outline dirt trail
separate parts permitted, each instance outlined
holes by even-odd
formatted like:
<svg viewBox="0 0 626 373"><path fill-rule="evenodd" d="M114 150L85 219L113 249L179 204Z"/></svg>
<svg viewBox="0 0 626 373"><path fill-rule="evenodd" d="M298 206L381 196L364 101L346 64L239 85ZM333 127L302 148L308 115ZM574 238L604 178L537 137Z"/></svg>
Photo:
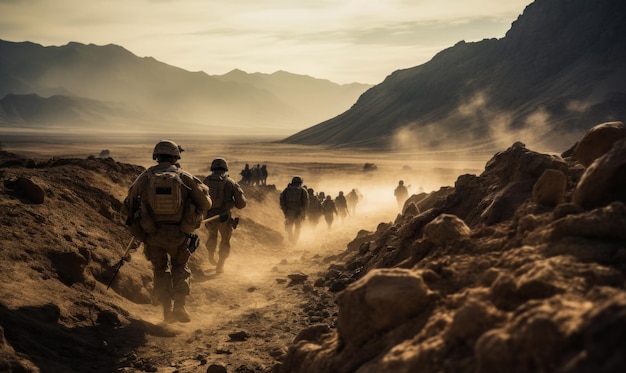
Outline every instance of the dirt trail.
<svg viewBox="0 0 626 373"><path fill-rule="evenodd" d="M131 312L137 313L145 321L159 325L172 332L173 336L147 336L147 342L121 362L122 371L151 370L161 372L206 372L209 366L218 365L226 368L228 372L267 372L278 362L297 333L308 326L320 323L325 323L332 326L335 313L333 295L324 288L314 286L314 282L329 265L327 257L342 252L356 233L352 225L337 225L330 232L321 224L314 232L308 229L303 230L302 240L294 247L259 248L251 247L247 244L246 236L235 231L232 241L232 252L223 274L215 274L214 269L204 258L203 252L197 252L198 260L193 262L192 287L187 307L192 319L191 323L166 325L161 323L162 315L158 306L135 306ZM301 273L309 277L302 283L292 281L288 275ZM205 250L202 244L198 250Z"/></svg>

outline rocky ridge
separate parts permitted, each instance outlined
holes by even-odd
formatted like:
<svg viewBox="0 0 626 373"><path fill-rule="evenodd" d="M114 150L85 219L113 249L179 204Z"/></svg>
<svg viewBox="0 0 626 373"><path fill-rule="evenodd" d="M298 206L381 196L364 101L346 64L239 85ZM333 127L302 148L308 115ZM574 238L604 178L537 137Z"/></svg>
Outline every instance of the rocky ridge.
<svg viewBox="0 0 626 373"><path fill-rule="evenodd" d="M361 231L340 257L344 264L331 266L325 276L326 286L337 293L338 316L335 329L319 326L304 330L293 342L279 372L478 372L619 372L626 363L626 297L624 277L626 270L626 129L621 121L597 125L575 145L559 156L532 151L519 142L493 156L480 175L461 175L453 185L428 194L412 195L394 222L381 223L375 232Z"/></svg>

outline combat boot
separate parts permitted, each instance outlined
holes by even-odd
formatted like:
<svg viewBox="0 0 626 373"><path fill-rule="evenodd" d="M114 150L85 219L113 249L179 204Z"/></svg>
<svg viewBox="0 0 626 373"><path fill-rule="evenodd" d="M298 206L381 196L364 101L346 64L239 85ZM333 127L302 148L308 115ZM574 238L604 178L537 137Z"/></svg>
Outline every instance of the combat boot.
<svg viewBox="0 0 626 373"><path fill-rule="evenodd" d="M172 303L171 299L166 299L168 300L162 300L161 302L163 309L163 322L168 323L172 323L176 321L176 318L172 310Z"/></svg>
<svg viewBox="0 0 626 373"><path fill-rule="evenodd" d="M185 308L185 295L176 295L174 302L173 313L174 316L177 321L183 323L187 323L191 321L190 316Z"/></svg>
<svg viewBox="0 0 626 373"><path fill-rule="evenodd" d="M217 265L217 262L215 258L215 250L209 250L208 253L209 254L208 257L209 263L212 265Z"/></svg>
<svg viewBox="0 0 626 373"><path fill-rule="evenodd" d="M224 260L221 256L218 262L216 269L216 273L219 274L224 272L224 270L225 258Z"/></svg>

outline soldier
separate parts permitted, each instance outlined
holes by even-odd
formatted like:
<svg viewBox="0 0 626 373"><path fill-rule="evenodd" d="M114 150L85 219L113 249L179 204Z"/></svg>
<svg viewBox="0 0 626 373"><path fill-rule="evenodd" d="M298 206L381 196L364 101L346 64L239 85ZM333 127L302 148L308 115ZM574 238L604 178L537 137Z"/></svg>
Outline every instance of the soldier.
<svg viewBox="0 0 626 373"><path fill-rule="evenodd" d="M141 214L141 226L143 230L144 253L152 265L154 281L154 295L163 307L164 322L190 322L190 317L185 308L185 299L190 291L188 260L191 254L188 248L188 236L196 227L184 228L183 220L187 218L186 209L190 209L188 201L193 205L200 218L212 205L207 188L200 180L182 169L178 163L182 149L173 141L163 140L157 143L153 151L153 159L159 163L149 168L137 177L129 189L126 201L134 205L137 200ZM129 215L134 214L131 208Z"/></svg>
<svg viewBox="0 0 626 373"><path fill-rule="evenodd" d="M291 182L281 193L279 198L280 206L285 217L285 229L288 235L288 238L291 243L297 243L300 233L301 224L304 219L309 204L308 195L308 191L302 187L303 182L302 178L298 176L294 176Z"/></svg>
<svg viewBox="0 0 626 373"><path fill-rule="evenodd" d="M352 189L351 191L346 197L347 204L350 215L354 216L357 203L359 202L359 196L356 190L357 189Z"/></svg>
<svg viewBox="0 0 626 373"><path fill-rule="evenodd" d="M206 223L205 226L208 232L208 237L206 245L209 256L209 261L212 265L216 265L216 273L223 273L225 260L227 259L230 253L230 240L237 221L230 217L230 210L234 207L238 209L242 209L248 205L241 186L226 174L228 167L226 160L223 158L217 158L212 161L211 166L212 174L208 176L204 179L204 183L209 187L209 191L213 204L212 208L206 214L207 218L227 212L229 213L229 218L224 221L214 220ZM218 233L221 238L219 247L218 260L215 259L215 254L218 238Z"/></svg>
<svg viewBox="0 0 626 373"><path fill-rule="evenodd" d="M404 181L400 180L398 185L395 189L394 191L394 195L396 199L399 210L402 211L404 203L408 198L408 188L404 185Z"/></svg>
<svg viewBox="0 0 626 373"><path fill-rule="evenodd" d="M261 166L261 185L265 186L267 185L267 181L268 173L267 167L265 164Z"/></svg>
<svg viewBox="0 0 626 373"><path fill-rule="evenodd" d="M307 210L306 217L311 227L316 228L323 213L322 208L322 204L314 193L314 189L310 188L308 190L307 188L309 200L309 205Z"/></svg>
<svg viewBox="0 0 626 373"><path fill-rule="evenodd" d="M240 173L241 177L241 183L244 185L250 185L251 175L252 177L252 172L249 167L249 164L246 163L244 168Z"/></svg>
<svg viewBox="0 0 626 373"><path fill-rule="evenodd" d="M331 229L334 220L334 216L338 214L335 203L332 199L330 195L327 195L324 200L322 204L324 217L328 227L328 229Z"/></svg>
<svg viewBox="0 0 626 373"><path fill-rule="evenodd" d="M335 200L335 204L338 215L342 222L346 217L349 213L348 208L346 197L344 196L343 191L339 191L339 193Z"/></svg>

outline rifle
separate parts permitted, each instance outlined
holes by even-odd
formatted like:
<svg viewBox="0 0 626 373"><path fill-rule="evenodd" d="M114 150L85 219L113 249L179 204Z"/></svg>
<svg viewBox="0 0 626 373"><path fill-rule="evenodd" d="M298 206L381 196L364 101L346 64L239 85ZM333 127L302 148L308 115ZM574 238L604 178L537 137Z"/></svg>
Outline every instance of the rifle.
<svg viewBox="0 0 626 373"><path fill-rule="evenodd" d="M206 223L215 220L219 219L221 221L219 222L224 222L228 220L230 217L230 213L228 210L217 215L212 216L203 220L202 219L202 223ZM231 218L232 224L233 229L236 229L239 223L239 218Z"/></svg>
<svg viewBox="0 0 626 373"><path fill-rule="evenodd" d="M107 291L118 273L120 269L124 263L125 259L129 254L131 249L133 248L135 241L135 236L132 236L131 239L128 244L125 251L120 260L116 265L115 268L113 275L107 285Z"/></svg>

